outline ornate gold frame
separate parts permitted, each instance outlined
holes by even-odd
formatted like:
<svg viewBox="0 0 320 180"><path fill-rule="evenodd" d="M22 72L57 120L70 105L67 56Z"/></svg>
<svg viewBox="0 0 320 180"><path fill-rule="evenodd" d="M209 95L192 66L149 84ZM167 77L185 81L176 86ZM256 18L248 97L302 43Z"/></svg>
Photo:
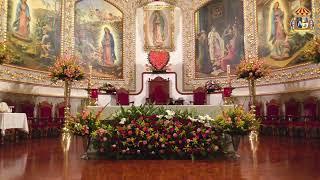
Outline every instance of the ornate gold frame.
<svg viewBox="0 0 320 180"><path fill-rule="evenodd" d="M109 80L97 77L93 79L93 83L98 85L108 81L118 87L124 87L131 90L135 90L135 66L136 50L135 46L136 20L136 9L155 1L151 0L106 0L114 5L123 12L124 16L123 59L123 80ZM196 10L203 6L211 0L161 0L181 9L183 24L182 32L183 40L183 90L192 90L194 87L201 86L209 79L199 79L195 78L195 35L194 29L195 25L194 18ZM268 77L257 82L258 85L266 85L312 79L320 77L320 68L314 64L307 63L301 65L275 70L272 77ZM245 56L248 58L256 58L258 54L258 49L256 4L256 0L244 0L244 20L245 18L244 26ZM33 71L6 65L7 66L0 66L0 79L5 80L25 83L40 84L46 86L60 86L63 84L53 84L49 81L45 72ZM61 52L64 53L73 53L74 45L74 8L76 0L62 0ZM0 9L2 13L0 15L0 41L6 40L7 18L7 0L0 0ZM312 0L312 11L315 24L315 35L320 38L320 1L316 0ZM246 82L235 78L232 82L234 87L247 86ZM86 87L86 83L82 82L75 86L82 88ZM218 77L217 80L221 82L226 82L226 77Z"/></svg>
<svg viewBox="0 0 320 180"><path fill-rule="evenodd" d="M119 9L123 14L123 28L123 39L123 79L109 79L102 77L94 77L91 82L96 86L100 86L107 81L117 87L123 87L131 90L135 90L135 60L135 52L135 46L131 46L135 41L135 34L132 32L135 28L135 8L132 8L132 2L128 2L127 0L104 0L110 3ZM38 84L46 86L62 86L62 83L54 84L48 79L48 72L39 71L10 65L3 66L0 66L0 79L17 82L24 83ZM61 54L74 54L74 27L75 3L79 0L61 0L61 6L62 10L61 19ZM0 10L5 13L0 14L0 41L6 40L7 22L8 0L0 0ZM75 85L78 88L86 88L86 82L80 82Z"/></svg>
<svg viewBox="0 0 320 180"><path fill-rule="evenodd" d="M190 91L196 87L203 86L208 79L215 79L224 85L227 81L227 77L198 78L195 75L195 36L195 15L197 10L212 0L192 0L192 7L187 7L190 11L183 10L183 24L188 26L183 28L183 37L184 41L183 43L184 53L183 57L184 67L184 81L183 90ZM274 70L272 76L262 79L257 82L258 85L267 85L312 79L320 77L320 69L317 65L310 63ZM245 0L243 5L244 19L244 36L245 58L258 58L258 36L256 0ZM312 0L312 11L315 24L315 35L320 38L320 1L316 0ZM238 80L233 75L232 86L237 87L247 86L247 82L243 80Z"/></svg>
<svg viewBox="0 0 320 180"><path fill-rule="evenodd" d="M159 50L159 49L163 50L174 51L175 47L174 44L174 40L175 26L173 22L174 22L174 6L170 5L149 5L151 6L146 6L143 8L144 12L144 50L146 51L155 50ZM154 11L156 10L161 10L159 11L165 10L169 10L170 12L169 16L170 16L169 22L170 26L169 31L170 39L170 43L169 47L161 48L162 47L152 46L148 45L146 40L147 38L147 33L146 33L148 29L147 26L148 26L146 18L147 11Z"/></svg>

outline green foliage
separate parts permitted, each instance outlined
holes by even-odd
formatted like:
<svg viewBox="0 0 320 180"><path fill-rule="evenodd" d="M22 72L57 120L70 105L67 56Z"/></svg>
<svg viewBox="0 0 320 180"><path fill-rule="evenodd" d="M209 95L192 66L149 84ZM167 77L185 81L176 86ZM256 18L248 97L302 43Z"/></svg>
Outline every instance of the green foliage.
<svg viewBox="0 0 320 180"><path fill-rule="evenodd" d="M224 132L228 134L243 135L247 134L252 130L257 130L259 127L260 123L255 117L254 113L250 111L251 112L246 112L242 106L237 106L233 109L229 109L225 111L215 119L215 122L220 129Z"/></svg>

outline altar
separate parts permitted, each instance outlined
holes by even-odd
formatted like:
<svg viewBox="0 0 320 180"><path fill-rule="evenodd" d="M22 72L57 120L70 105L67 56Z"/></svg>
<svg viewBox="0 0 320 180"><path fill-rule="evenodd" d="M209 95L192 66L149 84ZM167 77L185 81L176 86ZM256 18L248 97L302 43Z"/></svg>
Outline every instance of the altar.
<svg viewBox="0 0 320 180"><path fill-rule="evenodd" d="M166 109L176 111L180 111L178 110L184 111L186 110L190 112L194 112L198 114L199 115L209 115L209 116L214 118L218 115L222 113L223 110L225 110L235 107L232 105L225 105L221 106L209 105L153 105L156 107L163 107ZM121 108L127 109L131 107L132 106L106 106L106 107L101 114L101 119L108 119L113 114L120 110L121 110ZM98 112L104 107L100 106L87 106L88 109L93 112Z"/></svg>

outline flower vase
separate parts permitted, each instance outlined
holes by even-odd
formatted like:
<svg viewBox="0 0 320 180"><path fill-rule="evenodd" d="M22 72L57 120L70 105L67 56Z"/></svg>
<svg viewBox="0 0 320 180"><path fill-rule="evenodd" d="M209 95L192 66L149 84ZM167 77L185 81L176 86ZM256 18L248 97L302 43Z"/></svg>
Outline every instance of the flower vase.
<svg viewBox="0 0 320 180"><path fill-rule="evenodd" d="M231 140L233 151L232 150L230 154L229 154L231 158L236 159L240 157L240 156L237 152L239 147L241 136L242 135L233 134L229 135L231 136Z"/></svg>
<svg viewBox="0 0 320 180"><path fill-rule="evenodd" d="M90 137L88 136L82 136L82 141L83 145L84 153L81 157L81 159L87 160L89 159L88 155L88 151L90 144Z"/></svg>

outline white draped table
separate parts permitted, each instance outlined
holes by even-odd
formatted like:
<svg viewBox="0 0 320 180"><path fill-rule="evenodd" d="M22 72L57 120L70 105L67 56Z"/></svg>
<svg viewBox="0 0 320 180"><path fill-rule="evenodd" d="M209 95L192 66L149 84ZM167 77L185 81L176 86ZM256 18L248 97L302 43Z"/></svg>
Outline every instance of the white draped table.
<svg viewBox="0 0 320 180"><path fill-rule="evenodd" d="M213 105L154 105L157 107L163 107L170 110L187 110L190 112L195 112L199 115L208 115L213 118L222 113L222 110L226 110L227 109L235 107L232 105L215 106ZM104 119L108 118L109 117L113 114L121 109L121 106L107 106L106 107L101 114L101 118ZM94 111L92 112L97 112L103 108L102 106L87 106L89 110ZM127 109L131 107L132 106L122 106L125 109Z"/></svg>
<svg viewBox="0 0 320 180"><path fill-rule="evenodd" d="M1 132L4 137L5 133L5 130L8 129L12 129L16 128L17 129L21 129L28 133L29 131L28 126L27 117L25 113L0 113L0 126Z"/></svg>

